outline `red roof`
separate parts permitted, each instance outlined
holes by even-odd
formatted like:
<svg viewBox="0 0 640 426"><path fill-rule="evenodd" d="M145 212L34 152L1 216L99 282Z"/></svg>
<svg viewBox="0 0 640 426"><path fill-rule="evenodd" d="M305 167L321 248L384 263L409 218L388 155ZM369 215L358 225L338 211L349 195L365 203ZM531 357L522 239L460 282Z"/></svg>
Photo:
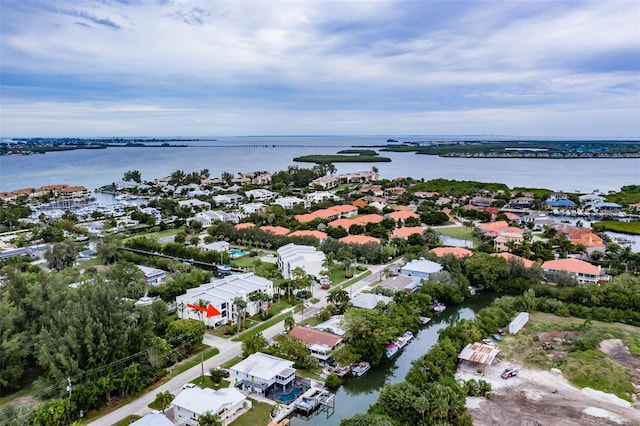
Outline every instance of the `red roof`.
<svg viewBox="0 0 640 426"><path fill-rule="evenodd" d="M374 243L379 244L380 240L377 238L361 235L351 235L339 239L340 242L347 244L361 244Z"/></svg>
<svg viewBox="0 0 640 426"><path fill-rule="evenodd" d="M418 226L416 227L404 227L393 230L392 237L407 238L411 235L416 234L421 234L424 230L422 227Z"/></svg>
<svg viewBox="0 0 640 426"><path fill-rule="evenodd" d="M250 228L255 227L255 224L248 222L244 222L246 223L239 223L235 225L235 228L238 229L246 229Z"/></svg>
<svg viewBox="0 0 640 426"><path fill-rule="evenodd" d="M327 332L307 327L297 326L292 329L289 333L290 336L309 344L325 345L330 348L334 348L339 343L343 340L343 337Z"/></svg>
<svg viewBox="0 0 640 426"><path fill-rule="evenodd" d="M405 220L409 218L417 218L421 217L417 214L411 211L396 211L389 213L387 216L395 220Z"/></svg>
<svg viewBox="0 0 640 426"><path fill-rule="evenodd" d="M564 271L577 274L600 276L600 268L585 261L572 258L567 258L565 259L551 260L543 263L542 268L546 270L560 271Z"/></svg>
<svg viewBox="0 0 640 426"><path fill-rule="evenodd" d="M456 257L460 258L467 257L473 255L472 251L464 248L458 247L437 247L430 250L430 252L434 253L437 257L442 257L450 254Z"/></svg>
<svg viewBox="0 0 640 426"><path fill-rule="evenodd" d="M263 226L259 228L260 230L265 232L269 232L276 235L287 235L290 231L289 229L284 227L278 226Z"/></svg>
<svg viewBox="0 0 640 426"><path fill-rule="evenodd" d="M300 237L307 236L315 237L317 239L321 241L327 238L327 234L321 231L315 230L300 230L293 232L287 236L293 237L297 237L296 236Z"/></svg>

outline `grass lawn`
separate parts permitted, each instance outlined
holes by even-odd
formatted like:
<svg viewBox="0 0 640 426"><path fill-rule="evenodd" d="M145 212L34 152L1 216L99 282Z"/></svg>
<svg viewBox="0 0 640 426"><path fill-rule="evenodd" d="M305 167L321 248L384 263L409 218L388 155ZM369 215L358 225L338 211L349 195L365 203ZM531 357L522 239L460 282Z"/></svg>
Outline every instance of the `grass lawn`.
<svg viewBox="0 0 640 426"><path fill-rule="evenodd" d="M473 229L463 226L458 226L456 227L434 227L432 228L441 234L456 238L464 239L468 240L475 241L473 233Z"/></svg>
<svg viewBox="0 0 640 426"><path fill-rule="evenodd" d="M130 415L121 420L114 424L114 426L127 426L133 422L134 421L140 419L140 416L132 415Z"/></svg>
<svg viewBox="0 0 640 426"><path fill-rule="evenodd" d="M600 221L592 224L593 227L601 226L610 231L631 234L640 235L640 222L630 222L608 221Z"/></svg>
<svg viewBox="0 0 640 426"><path fill-rule="evenodd" d="M247 256L243 256L232 260L231 263L232 266L243 267L249 268L254 266L255 260L258 258L254 257Z"/></svg>
<svg viewBox="0 0 640 426"><path fill-rule="evenodd" d="M219 349L214 347L209 347L205 345L206 349L202 351L191 356L188 360L172 369L169 373L169 377L174 377L178 375L201 362L201 360L206 360L213 357L219 353Z"/></svg>
<svg viewBox="0 0 640 426"><path fill-rule="evenodd" d="M101 265L102 261L97 257L93 258L81 261L78 262L78 266L81 268L86 268Z"/></svg>
<svg viewBox="0 0 640 426"><path fill-rule="evenodd" d="M251 399L252 403L252 408L247 412L234 421L229 424L233 426L248 426L265 425L270 422L270 414L274 407L273 405Z"/></svg>
<svg viewBox="0 0 640 426"><path fill-rule="evenodd" d="M208 388L216 390L223 388L229 387L230 383L227 379L222 379L220 383L216 385L212 380L210 375L206 371L203 382L202 377L198 377L190 382L202 388Z"/></svg>
<svg viewBox="0 0 640 426"><path fill-rule="evenodd" d="M182 226L181 228L169 229L162 231L146 233L147 234L137 234L133 236L124 239L123 241L125 242L133 238L140 237L146 237L156 239L169 236L176 235L180 232L186 231Z"/></svg>
<svg viewBox="0 0 640 426"><path fill-rule="evenodd" d="M227 369L242 361L244 359L239 355L224 363L220 365L221 368L225 368Z"/></svg>

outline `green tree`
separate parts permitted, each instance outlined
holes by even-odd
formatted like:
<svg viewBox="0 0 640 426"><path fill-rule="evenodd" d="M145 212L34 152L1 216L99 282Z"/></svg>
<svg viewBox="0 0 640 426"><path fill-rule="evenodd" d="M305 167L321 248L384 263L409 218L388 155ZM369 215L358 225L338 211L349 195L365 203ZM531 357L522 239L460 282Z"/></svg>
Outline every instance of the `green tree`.
<svg viewBox="0 0 640 426"><path fill-rule="evenodd" d="M267 340L263 337L262 333L256 333L242 343L243 357L245 358L257 352L260 352L264 350L268 344Z"/></svg>
<svg viewBox="0 0 640 426"><path fill-rule="evenodd" d="M470 281L481 289L497 289L498 280L508 277L511 272L507 263L503 258L490 255L486 253L475 253L474 255L466 258L464 264L466 270L466 274Z"/></svg>
<svg viewBox="0 0 640 426"><path fill-rule="evenodd" d="M122 237L116 234L107 234L97 245L96 250L96 254L101 261L105 264L109 264L113 263L118 260L118 253L122 246Z"/></svg>
<svg viewBox="0 0 640 426"><path fill-rule="evenodd" d="M289 331L295 327L295 320L293 316L289 316L284 319L284 326L285 330Z"/></svg>
<svg viewBox="0 0 640 426"><path fill-rule="evenodd" d="M71 241L63 241L59 243L56 243L46 251L44 256L47 261L49 268L58 270L59 271L67 267L72 266L78 253L77 245Z"/></svg>
<svg viewBox="0 0 640 426"><path fill-rule="evenodd" d="M201 426L222 426L220 419L217 415L214 415L211 411L207 411L199 416L198 421L198 425Z"/></svg>
<svg viewBox="0 0 640 426"><path fill-rule="evenodd" d="M172 342L173 347L181 347L184 351L189 352L198 345L202 343L206 329L206 327L202 322L190 319L179 319L169 324L167 331L167 341Z"/></svg>
<svg viewBox="0 0 640 426"><path fill-rule="evenodd" d="M398 330L393 324L389 316L380 314L379 310L358 309L352 308L346 310L344 319L346 332L345 337L348 342L356 352L362 355L363 360L368 361L376 366L382 359L387 344L395 339L399 334Z"/></svg>
<svg viewBox="0 0 640 426"><path fill-rule="evenodd" d="M162 413L164 414L165 409L171 402L175 398L173 394L171 394L167 389L166 391L160 392L156 394L156 397L155 402L158 404L162 406Z"/></svg>
<svg viewBox="0 0 640 426"><path fill-rule="evenodd" d="M215 368L211 368L209 371L210 376L212 381L215 385L219 385L224 377L225 374L223 370L217 367Z"/></svg>
<svg viewBox="0 0 640 426"><path fill-rule="evenodd" d="M142 182L141 173L137 170L129 170L131 171L126 171L123 176L123 181L133 181L137 183L141 183Z"/></svg>
<svg viewBox="0 0 640 426"><path fill-rule="evenodd" d="M120 261L108 267L107 276L110 281L118 290L122 296L133 299L137 299L145 294L146 284L146 280L143 272L133 263L125 261Z"/></svg>

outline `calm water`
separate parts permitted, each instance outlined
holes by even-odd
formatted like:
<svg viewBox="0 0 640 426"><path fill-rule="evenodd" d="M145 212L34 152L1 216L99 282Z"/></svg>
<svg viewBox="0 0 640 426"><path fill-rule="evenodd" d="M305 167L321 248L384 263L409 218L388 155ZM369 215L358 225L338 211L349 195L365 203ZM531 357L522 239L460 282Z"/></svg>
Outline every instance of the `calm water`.
<svg viewBox="0 0 640 426"><path fill-rule="evenodd" d="M337 391L335 401L335 412L328 418L326 412L317 412L309 419L295 417L291 419L290 426L325 426L338 425L342 419L351 417L357 413L366 412L370 405L376 402L381 387L385 384L403 381L411 366L411 362L423 355L438 341L438 331L454 324L461 319L474 319L479 310L489 305L495 299L495 295L489 294L480 294L469 299L460 306L447 308L443 313L436 315L428 325L420 331L412 341L395 357L390 361L370 370L359 378L347 378L344 384Z"/></svg>
<svg viewBox="0 0 640 426"><path fill-rule="evenodd" d="M208 141L193 142L194 147L176 148L140 148L133 147L48 153L41 155L0 157L0 191L10 191L15 189L61 183L84 186L93 189L121 179L125 171L138 169L146 180L167 175L178 169L188 172L208 168L214 178L225 171L234 173L258 170L278 171L294 164L292 158L308 154L332 154L343 148L355 145L379 145L385 143L387 137L379 136L353 137L337 136L333 137L250 137L222 138L214 142ZM506 183L510 187L518 186L541 187L556 190L590 192L597 188L601 191L619 190L622 185L640 184L640 159L572 159L562 160L540 159L482 159L446 158L408 153L381 153L392 159L392 163L352 163L336 164L339 173L366 170L375 165L383 178L390 179L401 176L429 179L442 178ZM311 167L310 163L298 163L303 167ZM206 147L202 145L223 145L223 147ZM420 140L420 136L405 139ZM300 147L291 147L286 145L305 145Z"/></svg>

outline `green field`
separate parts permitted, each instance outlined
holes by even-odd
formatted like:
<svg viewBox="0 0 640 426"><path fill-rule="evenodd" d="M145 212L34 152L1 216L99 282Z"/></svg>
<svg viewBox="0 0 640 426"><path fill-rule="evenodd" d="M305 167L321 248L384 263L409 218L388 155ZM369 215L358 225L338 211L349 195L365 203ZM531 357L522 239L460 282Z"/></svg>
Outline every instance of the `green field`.
<svg viewBox="0 0 640 426"><path fill-rule="evenodd" d="M478 242L476 238L473 233L473 228L463 226L451 227L437 227L437 226L432 228L440 234L452 237L472 241L474 246L477 246Z"/></svg>
<svg viewBox="0 0 640 426"><path fill-rule="evenodd" d="M608 221L600 221L593 224L592 223L592 227L602 227L609 231L630 234L636 235L640 235L640 222L630 222Z"/></svg>

